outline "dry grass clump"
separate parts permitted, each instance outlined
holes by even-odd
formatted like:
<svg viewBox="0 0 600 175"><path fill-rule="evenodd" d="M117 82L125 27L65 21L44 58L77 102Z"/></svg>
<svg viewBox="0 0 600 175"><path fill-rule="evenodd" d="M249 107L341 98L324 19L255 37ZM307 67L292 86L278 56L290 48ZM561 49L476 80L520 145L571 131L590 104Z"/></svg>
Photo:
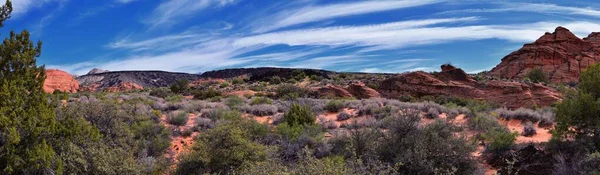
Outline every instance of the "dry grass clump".
<svg viewBox="0 0 600 175"><path fill-rule="evenodd" d="M533 124L532 122L526 122L523 126L523 132L521 134L522 136L526 136L527 137L532 136L536 134L537 134Z"/></svg>
<svg viewBox="0 0 600 175"><path fill-rule="evenodd" d="M529 121L533 123L535 123L539 122L538 126L543 127L547 127L551 126L554 122L555 116L553 109L546 107L548 108L544 108L537 110L535 110L523 108L519 108L515 110L509 110L504 108L500 108L493 111L496 113L502 118L506 120L517 119L515 120Z"/></svg>
<svg viewBox="0 0 600 175"><path fill-rule="evenodd" d="M197 130L203 130L210 129L214 128L215 124L215 122L209 118L203 118L199 117L195 119L195 122Z"/></svg>

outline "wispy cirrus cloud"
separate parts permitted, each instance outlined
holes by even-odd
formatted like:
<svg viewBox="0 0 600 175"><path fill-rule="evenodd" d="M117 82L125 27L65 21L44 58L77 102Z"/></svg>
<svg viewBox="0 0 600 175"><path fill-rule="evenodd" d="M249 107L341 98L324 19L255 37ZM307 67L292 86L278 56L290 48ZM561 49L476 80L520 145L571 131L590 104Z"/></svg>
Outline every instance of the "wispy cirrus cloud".
<svg viewBox="0 0 600 175"><path fill-rule="evenodd" d="M499 7L485 8L476 8L447 11L438 13L439 14L446 14L469 13L489 13L512 12L522 12L535 13L552 14L569 15L586 16L591 17L600 18L600 9L597 9L589 7L579 7L563 6L554 4L546 3L530 3L508 2L496 2L498 3L493 3Z"/></svg>
<svg viewBox="0 0 600 175"><path fill-rule="evenodd" d="M274 15L274 19L268 19L268 21L254 27L254 33L261 33L305 23L313 22L331 19L348 16L394 10L432 4L442 2L442 0L384 0L382 1L363 1L347 3L342 3L317 6L308 6L295 11L284 11Z"/></svg>
<svg viewBox="0 0 600 175"><path fill-rule="evenodd" d="M149 25L153 28L163 25L168 26L178 23L181 18L185 19L189 17L202 10L212 7L216 8L221 7L235 3L235 0L170 0L162 3L156 8L152 11L151 15L146 19L143 22Z"/></svg>

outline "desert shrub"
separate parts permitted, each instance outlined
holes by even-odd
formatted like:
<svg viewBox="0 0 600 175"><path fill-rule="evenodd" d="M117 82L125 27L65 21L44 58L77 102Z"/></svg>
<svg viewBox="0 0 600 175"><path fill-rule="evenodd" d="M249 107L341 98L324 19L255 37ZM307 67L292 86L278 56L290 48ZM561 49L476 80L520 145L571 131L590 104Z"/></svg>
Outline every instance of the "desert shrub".
<svg viewBox="0 0 600 175"><path fill-rule="evenodd" d="M279 84L283 83L282 82L282 79L281 78L277 76L274 76L270 78L269 83L274 85Z"/></svg>
<svg viewBox="0 0 600 175"><path fill-rule="evenodd" d="M235 109L239 106L245 103L245 101L239 97L237 96L232 96L228 97L225 101L225 104L231 109Z"/></svg>
<svg viewBox="0 0 600 175"><path fill-rule="evenodd" d="M251 105L245 105L241 107L240 106L240 110L257 116L266 116L275 114L278 111L277 106L273 105L265 104L261 104L259 105L255 105L249 106Z"/></svg>
<svg viewBox="0 0 600 175"><path fill-rule="evenodd" d="M214 128L215 123L209 118L203 118L199 117L195 119L195 123L198 129L201 130L211 129Z"/></svg>
<svg viewBox="0 0 600 175"><path fill-rule="evenodd" d="M173 111L167 115L167 121L168 123L176 126L180 126L185 125L188 119L188 115L186 112L182 111Z"/></svg>
<svg viewBox="0 0 600 175"><path fill-rule="evenodd" d="M244 164L248 163L261 161L266 158L266 148L262 145L251 140L251 135L245 130L238 126L232 124L218 125L216 128L205 132L201 132L196 141L189 151L180 156L177 167L171 174L190 174L219 173L227 174L231 172Z"/></svg>
<svg viewBox="0 0 600 175"><path fill-rule="evenodd" d="M208 90L194 90L192 93L195 99L204 100L210 99L213 98L217 98L221 96L221 92L220 92L213 88L209 88Z"/></svg>
<svg viewBox="0 0 600 175"><path fill-rule="evenodd" d="M377 108L370 113L372 113L371 115L377 119L382 119L387 117L394 116L397 112L398 114L399 109L397 107L391 106L385 106Z"/></svg>
<svg viewBox="0 0 600 175"><path fill-rule="evenodd" d="M193 131L192 129L185 129L181 131L181 136L184 137L190 137L192 135Z"/></svg>
<svg viewBox="0 0 600 175"><path fill-rule="evenodd" d="M521 134L522 136L526 136L527 137L532 136L536 134L536 130L532 122L526 122L523 126L523 132Z"/></svg>
<svg viewBox="0 0 600 175"><path fill-rule="evenodd" d="M510 150L510 149L514 143L518 134L516 133L512 133L508 131L505 129L488 129L482 136L486 141L488 144L486 148L486 151L488 151L496 153L505 151Z"/></svg>
<svg viewBox="0 0 600 175"><path fill-rule="evenodd" d="M352 109L359 109L360 105L361 107L362 105L361 101L357 100L348 100L344 102L344 107Z"/></svg>
<svg viewBox="0 0 600 175"><path fill-rule="evenodd" d="M398 117L392 118L389 122L385 124L389 131L381 137L383 137L381 142L377 147L377 154L380 160L384 162L396 165L403 165L396 168L400 174L434 174L438 173L445 174L475 174L478 169L478 163L469 154L476 149L463 138L455 137L454 132L457 132L456 127L449 123L439 120L422 128L418 127L420 119L418 113L413 112L404 114Z"/></svg>
<svg viewBox="0 0 600 175"><path fill-rule="evenodd" d="M436 108L429 108L425 116L430 119L434 119L438 117L440 114L439 110Z"/></svg>
<svg viewBox="0 0 600 175"><path fill-rule="evenodd" d="M273 103L272 100L266 97L255 97L251 99L250 105L269 104L272 104Z"/></svg>
<svg viewBox="0 0 600 175"><path fill-rule="evenodd" d="M510 120L513 119L525 121L530 121L535 123L539 121L541 117L540 116L536 111L529 109L523 108L519 108L515 110L508 110L504 108L499 108L501 109L497 109L493 112L495 112L502 118L506 120Z"/></svg>
<svg viewBox="0 0 600 175"><path fill-rule="evenodd" d="M326 121L322 123L322 127L326 129L334 129L338 128L338 126L336 122L334 121Z"/></svg>
<svg viewBox="0 0 600 175"><path fill-rule="evenodd" d="M340 112L337 116L337 121L344 121L349 119L353 116L352 115L346 112Z"/></svg>
<svg viewBox="0 0 600 175"><path fill-rule="evenodd" d="M243 84L244 82L245 81L241 78L238 77L234 78L231 80L233 85L234 83L235 85L239 84Z"/></svg>
<svg viewBox="0 0 600 175"><path fill-rule="evenodd" d="M315 123L315 118L314 114L308 106L303 106L296 104L292 104L289 111L285 113L284 118L285 122L289 125L291 126L304 125L311 125Z"/></svg>
<svg viewBox="0 0 600 175"><path fill-rule="evenodd" d="M296 86L292 84L282 84L281 86L280 84L276 90L276 94L278 98L286 99L291 100L301 97L303 97L307 94L307 90L300 87Z"/></svg>
<svg viewBox="0 0 600 175"><path fill-rule="evenodd" d="M467 124L470 129L482 132L484 132L488 130L492 130L498 128L503 128L503 127L496 119L491 116L479 113L473 117L469 119Z"/></svg>
<svg viewBox="0 0 600 175"><path fill-rule="evenodd" d="M173 95L165 97L165 101L173 103L176 102L181 102L184 98L184 96L182 95Z"/></svg>
<svg viewBox="0 0 600 175"><path fill-rule="evenodd" d="M379 108L379 105L371 104L367 104L369 105L364 105L359 108L358 111L359 111L358 114L361 115L373 115L375 110Z"/></svg>
<svg viewBox="0 0 600 175"><path fill-rule="evenodd" d="M542 70L543 69L537 68L533 68L531 71L526 74L526 76L527 78L535 83L548 83L548 79L546 75Z"/></svg>
<svg viewBox="0 0 600 175"><path fill-rule="evenodd" d="M325 106L325 110L329 111L330 112L338 112L344 109L344 105L343 101L339 100L330 100Z"/></svg>
<svg viewBox="0 0 600 175"><path fill-rule="evenodd" d="M538 124L539 127L549 127L553 125L554 123L555 118L555 114L553 109L549 107L546 107L539 110L538 111L538 112L540 116L540 120Z"/></svg>
<svg viewBox="0 0 600 175"><path fill-rule="evenodd" d="M189 80L187 79L182 79L178 81L170 86L170 88L171 92L176 93L178 94L187 92L189 89Z"/></svg>
<svg viewBox="0 0 600 175"><path fill-rule="evenodd" d="M221 88L225 88L229 86L230 84L227 82L222 82L219 87Z"/></svg>
<svg viewBox="0 0 600 175"><path fill-rule="evenodd" d="M157 88L150 90L149 95L157 97L163 98L173 95L173 93L169 90L171 89L163 88Z"/></svg>
<svg viewBox="0 0 600 175"><path fill-rule="evenodd" d="M272 123L274 125L278 125L283 122L284 122L284 114L280 113L278 113L276 114L271 117Z"/></svg>

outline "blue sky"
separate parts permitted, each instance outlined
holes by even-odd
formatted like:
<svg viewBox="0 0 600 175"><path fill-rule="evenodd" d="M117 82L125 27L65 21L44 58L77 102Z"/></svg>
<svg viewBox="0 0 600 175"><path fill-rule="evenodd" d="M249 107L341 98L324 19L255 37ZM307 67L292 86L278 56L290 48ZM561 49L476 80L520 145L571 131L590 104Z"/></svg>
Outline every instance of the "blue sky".
<svg viewBox="0 0 600 175"><path fill-rule="evenodd" d="M261 67L265 66L284 67L315 68L339 71L381 72L394 73L417 70L432 71L438 70L440 64L451 63L471 72L488 70L500 62L501 58L558 26L565 26L582 38L594 31L600 31L600 4L589 1L499 1L389 0L348 1L320 0L13 0L14 11L13 16L0 31L5 37L10 30L30 30L33 40L43 40L42 56L38 60L38 64L44 64L49 68L56 68L80 75L94 68L113 70L159 70L194 73L217 69L237 67Z"/></svg>

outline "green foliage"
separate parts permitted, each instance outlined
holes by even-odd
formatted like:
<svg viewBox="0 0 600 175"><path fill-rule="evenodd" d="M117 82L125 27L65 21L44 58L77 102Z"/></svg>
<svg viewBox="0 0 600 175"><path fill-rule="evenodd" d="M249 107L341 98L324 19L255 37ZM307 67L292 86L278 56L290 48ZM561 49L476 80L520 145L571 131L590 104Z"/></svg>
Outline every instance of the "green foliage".
<svg viewBox="0 0 600 175"><path fill-rule="evenodd" d="M54 113L49 105L42 87L45 79L45 68L36 66L36 59L41 53L41 41L36 45L29 39L30 34L25 30L18 34L12 31L0 46L0 166L2 174L49 174L62 172L62 163L56 156L56 152L50 142L57 132L57 123ZM0 8L0 24L10 17L12 10L12 4L7 0L5 5Z"/></svg>
<svg viewBox="0 0 600 175"><path fill-rule="evenodd" d="M192 93L195 99L204 100L215 98L217 98L221 96L221 92L220 92L213 88L209 88L208 90L194 90Z"/></svg>
<svg viewBox="0 0 600 175"><path fill-rule="evenodd" d="M272 100L268 98L264 97L256 97L251 100L250 105L268 104L272 104Z"/></svg>
<svg viewBox="0 0 600 175"><path fill-rule="evenodd" d="M535 67L537 68L533 68L531 71L526 74L526 77L535 83L548 83L548 80L545 73L539 68Z"/></svg>
<svg viewBox="0 0 600 175"><path fill-rule="evenodd" d="M315 122L315 116L310 107L308 106L303 106L296 104L292 104L288 112L284 114L284 119L287 124L291 126L306 125L313 125Z"/></svg>
<svg viewBox="0 0 600 175"><path fill-rule="evenodd" d="M600 89L600 64L594 64L585 69L581 74L578 90L577 92L571 91L567 91L562 102L556 105L556 124L553 136L559 139L575 138L576 140L585 141L589 143L593 143L596 149L600 149Z"/></svg>
<svg viewBox="0 0 600 175"><path fill-rule="evenodd" d="M150 89L149 95L162 98L165 98L173 95L173 94L170 89L164 88L156 88L151 90Z"/></svg>
<svg viewBox="0 0 600 175"><path fill-rule="evenodd" d="M222 82L219 87L221 88L225 88L229 86L229 83L227 82Z"/></svg>
<svg viewBox="0 0 600 175"><path fill-rule="evenodd" d="M189 80L187 79L182 79L178 81L170 86L170 88L171 92L179 94L187 92L189 89Z"/></svg>
<svg viewBox="0 0 600 175"><path fill-rule="evenodd" d="M232 84L236 85L239 84L243 84L244 82L245 81L241 78L237 77L232 79Z"/></svg>
<svg viewBox="0 0 600 175"><path fill-rule="evenodd" d="M226 99L225 103L229 108L233 109L237 109L237 107L245 103L245 101L239 97L237 96L231 96Z"/></svg>
<svg viewBox="0 0 600 175"><path fill-rule="evenodd" d="M282 79L281 78L277 76L273 76L272 78L271 76L269 83L275 85L280 84L282 83Z"/></svg>
<svg viewBox="0 0 600 175"><path fill-rule="evenodd" d="M177 168L172 174L203 174L207 172L210 173L228 173L247 163L262 161L266 158L266 147L251 140L251 135L239 126L231 124L226 124L215 127L216 128L200 134L193 146L192 145L191 151L180 156Z"/></svg>
<svg viewBox="0 0 600 175"><path fill-rule="evenodd" d="M489 143L486 149L493 152L501 152L505 151L510 150L510 149L514 143L514 142L519 134L517 133L512 133L508 131L505 129L490 129L481 136Z"/></svg>
<svg viewBox="0 0 600 175"><path fill-rule="evenodd" d="M168 96L164 98L167 102L175 103L176 102L181 102L184 98L184 96L182 95L171 95L173 96Z"/></svg>
<svg viewBox="0 0 600 175"><path fill-rule="evenodd" d="M168 123L177 126L182 126L186 124L188 120L188 115L186 112L182 111L174 111L168 114L167 119Z"/></svg>
<svg viewBox="0 0 600 175"><path fill-rule="evenodd" d="M339 112L344 109L344 102L340 100L331 100L326 104L325 109L326 110L330 112Z"/></svg>
<svg viewBox="0 0 600 175"><path fill-rule="evenodd" d="M280 85L276 90L276 94L278 98L280 98L290 100L296 99L296 98L305 96L307 94L307 90L300 87L296 86L292 84L282 84L284 85Z"/></svg>

